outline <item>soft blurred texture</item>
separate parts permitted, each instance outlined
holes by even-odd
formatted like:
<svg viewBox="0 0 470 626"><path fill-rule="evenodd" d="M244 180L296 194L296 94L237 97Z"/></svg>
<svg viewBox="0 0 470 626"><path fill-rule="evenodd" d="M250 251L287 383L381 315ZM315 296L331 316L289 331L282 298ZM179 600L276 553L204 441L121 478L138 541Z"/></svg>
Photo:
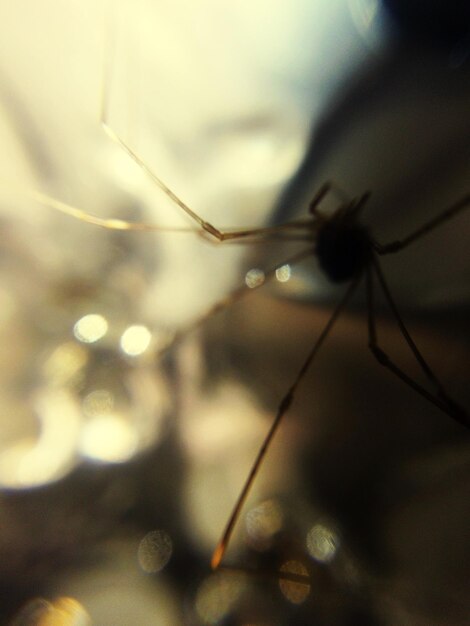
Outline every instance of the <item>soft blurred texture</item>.
<svg viewBox="0 0 470 626"><path fill-rule="evenodd" d="M374 192L364 216L382 242L403 235L468 190L470 85L466 53L460 41L443 47L430 40L401 40L400 29L374 0L294 1L139 0L118 2L5 0L0 3L0 214L2 237L0 264L0 611L3 623L18 626L201 624L277 625L290 624L453 626L467 624L469 565L468 517L470 452L467 432L380 368L369 354L363 300L360 294L335 328L307 377L268 455L241 518L226 558L242 571L209 572L210 557L279 402L342 292L325 283L312 260L294 268L284 264L291 251L275 245L214 245L195 233L112 231L71 218L31 196L36 191L103 218L140 221L167 228L196 226L101 129L100 112L105 102L107 122L166 184L204 219L219 227L254 227L302 214L317 185L331 178L349 195ZM461 216L385 265L394 292L420 348L453 397L470 407L468 324L470 272L468 216ZM384 346L407 372L421 375L398 331L382 306L378 333ZM277 266L276 278L197 326L193 324L236 286L262 284L262 272Z"/></svg>

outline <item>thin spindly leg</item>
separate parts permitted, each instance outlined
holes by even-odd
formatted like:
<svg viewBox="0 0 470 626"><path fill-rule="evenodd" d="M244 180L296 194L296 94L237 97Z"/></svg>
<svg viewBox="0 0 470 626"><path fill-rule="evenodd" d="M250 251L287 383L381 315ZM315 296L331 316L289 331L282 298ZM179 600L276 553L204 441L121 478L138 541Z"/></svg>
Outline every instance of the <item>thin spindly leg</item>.
<svg viewBox="0 0 470 626"><path fill-rule="evenodd" d="M348 205L351 201L342 188L332 181L328 181L323 183L313 197L309 204L309 212L319 218L324 220L325 216L318 210L318 208L322 201L328 193L333 192L339 196L340 200L343 205Z"/></svg>
<svg viewBox="0 0 470 626"><path fill-rule="evenodd" d="M113 230L121 230L151 232L206 234L207 240L217 244L221 240L214 241L214 237L197 227L163 227L147 222L134 222L111 218L102 218L86 211L52 197L39 191L14 190L17 195L26 197L48 207L65 214L75 219L100 227ZM235 243L261 243L270 239L279 239L291 241L308 241L312 239L312 235L318 225L310 219L305 219L283 223L275 226L224 233L224 242L229 241Z"/></svg>
<svg viewBox="0 0 470 626"><path fill-rule="evenodd" d="M373 267L385 296L397 323L404 338L429 381L436 389L436 395L432 394L413 379L403 372L378 345L376 326L376 321L372 268L367 268L366 275L368 320L369 347L378 362L388 369L420 395L458 422L468 427L468 418L464 410L455 403L447 394L416 346L404 324L389 291L377 260L374 258Z"/></svg>
<svg viewBox="0 0 470 626"><path fill-rule="evenodd" d="M304 232L310 230L312 224L311 220L301 220L284 223L276 226L268 227L254 228L239 230L220 230L208 222L204 220L185 203L154 173L137 153L121 138L112 130L105 121L102 121L102 125L107 135L125 151L128 155L164 193L192 219L207 235L220 242L237 240L248 238L255 236L261 237L292 229ZM151 226L147 225L147 230L152 230ZM153 227L153 230L162 230L157 227Z"/></svg>
<svg viewBox="0 0 470 626"><path fill-rule="evenodd" d="M319 189L312 199L309 205L309 213L316 217L320 224L330 219L319 210L319 206L327 194L332 191L336 192L340 196L342 203L339 208L340 212L348 213L353 216L357 217L370 197L370 192L366 192L359 197L354 199L348 199L345 193L335 184L330 181L326 181Z"/></svg>
<svg viewBox="0 0 470 626"><path fill-rule="evenodd" d="M294 381L280 402L275 418L262 444L248 476L237 500L221 538L214 551L211 561L211 565L214 570L219 568L246 499L264 459L270 444L293 400L297 387L304 377L324 341L330 332L334 324L358 285L359 279L355 279L351 284L340 302L335 309L300 369Z"/></svg>
<svg viewBox="0 0 470 626"><path fill-rule="evenodd" d="M247 237L268 235L275 232L292 228L306 230L306 220L285 223L279 226L238 230L221 230L205 220L192 209L184 201L180 199L131 147L111 127L109 123L109 99L108 95L110 90L111 72L109 45L105 59L102 95L101 94L100 121L107 136L123 150L165 194L169 198L210 237L220 242L230 240L242 239ZM140 224L138 230L163 230L156 227ZM133 225L130 229L136 229Z"/></svg>
<svg viewBox="0 0 470 626"><path fill-rule="evenodd" d="M310 202L309 207L309 212L313 215L320 219L325 219L323 215L318 211L318 207L324 198L333 188L333 184L329 181L327 181L320 187Z"/></svg>
<svg viewBox="0 0 470 626"><path fill-rule="evenodd" d="M453 218L462 211L470 208L470 194L466 194L462 198L414 231L402 240L398 240L385 244L374 243L374 248L379 255L383 255L398 252L419 239L439 226L449 220Z"/></svg>

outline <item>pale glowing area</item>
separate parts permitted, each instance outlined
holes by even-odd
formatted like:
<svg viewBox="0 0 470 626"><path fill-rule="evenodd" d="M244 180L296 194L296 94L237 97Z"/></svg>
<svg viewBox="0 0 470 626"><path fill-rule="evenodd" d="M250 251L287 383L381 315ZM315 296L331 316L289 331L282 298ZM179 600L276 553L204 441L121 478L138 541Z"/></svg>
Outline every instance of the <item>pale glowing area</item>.
<svg viewBox="0 0 470 626"><path fill-rule="evenodd" d="M358 31L366 37L371 35L370 32L379 13L379 5L378 0L361 0L360 2L357 0L348 0L349 8L353 19L358 29Z"/></svg>
<svg viewBox="0 0 470 626"><path fill-rule="evenodd" d="M99 388L91 390L84 396L81 403L82 417L81 431L77 445L79 453L89 459L103 463L124 463L143 450L155 444L161 436L170 405L170 401L165 379L156 367L130 367L125 363L124 375L118 370L118 376L107 381L111 388ZM104 375L109 372L105 368Z"/></svg>
<svg viewBox="0 0 470 626"><path fill-rule="evenodd" d="M294 604L302 604L310 594L311 586L308 582L296 582L280 577L279 580L279 586L282 593L288 601ZM300 561L292 560L284 562L280 569L281 573L298 575L308 577L308 570Z"/></svg>
<svg viewBox="0 0 470 626"><path fill-rule="evenodd" d="M14 624L20 626L92 626L91 618L86 610L79 601L71 597L60 597L51 602L41 598L33 599L25 605L15 617Z"/></svg>
<svg viewBox="0 0 470 626"><path fill-rule="evenodd" d="M112 413L106 413L104 414L98 414L89 420L83 427L80 439L79 446L81 453L91 459L102 462L115 463L121 463L130 459L134 454L138 445L138 437L136 431L128 421L120 415Z"/></svg>
<svg viewBox="0 0 470 626"><path fill-rule="evenodd" d="M226 382L210 397L203 400L199 406L181 417L182 429L182 440L191 457L207 461L225 459L240 448L245 450L247 445L252 444L264 432L265 416L260 410L254 399L244 387L238 384Z"/></svg>
<svg viewBox="0 0 470 626"><path fill-rule="evenodd" d="M267 549L270 545L272 537L282 528L283 518L281 507L275 500L267 500L252 509L247 513L245 522L248 539L255 549L262 550Z"/></svg>
<svg viewBox="0 0 470 626"><path fill-rule="evenodd" d="M75 323L74 328L74 335L76 339L84 343L94 343L103 337L108 332L108 322L102 315L96 314L87 314Z"/></svg>
<svg viewBox="0 0 470 626"><path fill-rule="evenodd" d="M334 531L321 524L316 524L308 531L306 542L308 553L316 560L320 562L327 563L331 562L335 556L339 545L339 537Z"/></svg>
<svg viewBox="0 0 470 626"><path fill-rule="evenodd" d="M270 110L265 109L241 114L239 119L232 129L228 128L220 140L219 155L222 151L225 156L224 160L218 159L214 161L214 173L229 180L236 177L237 186L252 185L257 188L273 186L283 182L286 178L298 165L304 153L305 147L304 139L298 132L298 126L293 126L286 110L282 111Z"/></svg>
<svg viewBox="0 0 470 626"><path fill-rule="evenodd" d="M161 571L167 564L172 556L173 548L173 544L170 536L165 530L156 530L147 533L141 541L138 548L137 555L138 562L140 566L145 573L155 573Z"/></svg>
<svg viewBox="0 0 470 626"><path fill-rule="evenodd" d="M275 274L278 281L283 283L288 281L291 277L291 268L289 264L286 264L282 266L278 268L277 267Z"/></svg>
<svg viewBox="0 0 470 626"><path fill-rule="evenodd" d="M42 367L42 371L49 384L58 387L62 387L70 385L77 381L88 361L88 351L84 346L79 345L72 341L68 341L61 344L51 352L45 361Z"/></svg>
<svg viewBox="0 0 470 626"><path fill-rule="evenodd" d="M53 588L57 590L58 595L69 595L80 600L90 617L92 626L182 626L181 609L172 584L166 584L164 577L151 577L144 575L136 562L136 546L135 537L130 538L123 533L118 541L108 536L108 540L101 544L101 559L92 559L85 567L69 569L54 578ZM21 626L37 626L35 621L20 621ZM89 626L87 621L82 622L77 618L77 622L72 622L73 626Z"/></svg>
<svg viewBox="0 0 470 626"><path fill-rule="evenodd" d="M263 270L257 268L253 268L246 273L245 280L246 285L251 289L257 288L263 284L265 280L265 275Z"/></svg>
<svg viewBox="0 0 470 626"><path fill-rule="evenodd" d="M181 440L191 469L187 474L183 497L186 517L190 520L192 535L198 548L213 549L238 494L258 448L266 431L267 415L261 411L253 398L242 385L227 382L219 387L212 396L184 411L180 418L181 430ZM270 475L264 473L256 483L254 493L263 487L263 479Z"/></svg>
<svg viewBox="0 0 470 626"><path fill-rule="evenodd" d="M80 413L77 405L72 396L64 391L46 391L37 395L34 402L34 408L40 422L40 433L37 440L31 438L20 440L0 451L0 484L6 487L15 488L27 488L45 484L57 480L70 471L76 461L76 446L80 425Z"/></svg>
<svg viewBox="0 0 470 626"><path fill-rule="evenodd" d="M225 618L238 601L246 586L245 577L240 574L228 572L218 572L205 579L198 589L195 601L195 606L197 614L204 624L217 624Z"/></svg>
<svg viewBox="0 0 470 626"><path fill-rule="evenodd" d="M134 160L130 159L126 153L122 150L113 150L114 146L110 142L106 147L104 162L108 170L110 175L116 182L120 188L132 192L139 191L146 179L145 173Z"/></svg>
<svg viewBox="0 0 470 626"><path fill-rule="evenodd" d="M127 328L121 336L120 343L121 348L124 353L129 356L137 356L142 354L147 350L151 343L152 335L148 328L142 325L134 325Z"/></svg>

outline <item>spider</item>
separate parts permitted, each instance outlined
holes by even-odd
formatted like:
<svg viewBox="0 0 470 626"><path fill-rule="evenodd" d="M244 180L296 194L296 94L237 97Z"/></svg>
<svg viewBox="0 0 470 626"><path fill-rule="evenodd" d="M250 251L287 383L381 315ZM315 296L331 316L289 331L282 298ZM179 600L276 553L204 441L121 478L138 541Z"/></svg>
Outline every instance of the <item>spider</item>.
<svg viewBox="0 0 470 626"><path fill-rule="evenodd" d="M292 383L280 401L272 424L261 446L211 559L211 567L216 571L221 566L233 532L249 493L276 432L293 401L298 387L341 313L361 283L365 281L369 349L377 361L423 398L464 427L470 427L470 420L467 412L446 391L411 337L396 306L381 267L380 256L398 253L470 207L470 194L466 194L450 206L403 238L384 244L378 243L360 221L360 215L370 196L369 192L343 203L329 216L321 212L321 204L327 194L336 188L330 181L323 184L310 202L306 217L276 225L252 229L232 230L220 230L195 212L174 193L114 131L103 116L102 125L105 131L178 207L195 222L197 232L206 239L220 245L226 242L256 242L279 240L305 242L306 248L280 264L294 263L312 255L316 256L321 269L332 283L349 285L298 371ZM397 326L428 381L429 390L403 371L380 346L376 326L375 293L378 287L382 292ZM109 229L150 231L169 230L147 223L101 218L37 192L32 195L39 202L83 221ZM214 306L204 316L177 333L178 338L209 317L244 296L250 290L243 285ZM268 280L274 275L279 264L265 274Z"/></svg>

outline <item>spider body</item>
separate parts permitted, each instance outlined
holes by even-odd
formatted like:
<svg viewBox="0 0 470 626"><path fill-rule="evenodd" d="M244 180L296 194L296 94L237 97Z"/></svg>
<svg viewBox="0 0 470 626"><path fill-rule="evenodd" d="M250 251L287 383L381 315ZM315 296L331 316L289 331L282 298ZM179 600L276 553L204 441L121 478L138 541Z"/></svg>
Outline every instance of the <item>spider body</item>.
<svg viewBox="0 0 470 626"><path fill-rule="evenodd" d="M323 224L317 234L315 252L321 269L332 282L339 283L348 281L361 274L370 262L372 253L372 244L368 231L357 219L353 212L339 211Z"/></svg>

